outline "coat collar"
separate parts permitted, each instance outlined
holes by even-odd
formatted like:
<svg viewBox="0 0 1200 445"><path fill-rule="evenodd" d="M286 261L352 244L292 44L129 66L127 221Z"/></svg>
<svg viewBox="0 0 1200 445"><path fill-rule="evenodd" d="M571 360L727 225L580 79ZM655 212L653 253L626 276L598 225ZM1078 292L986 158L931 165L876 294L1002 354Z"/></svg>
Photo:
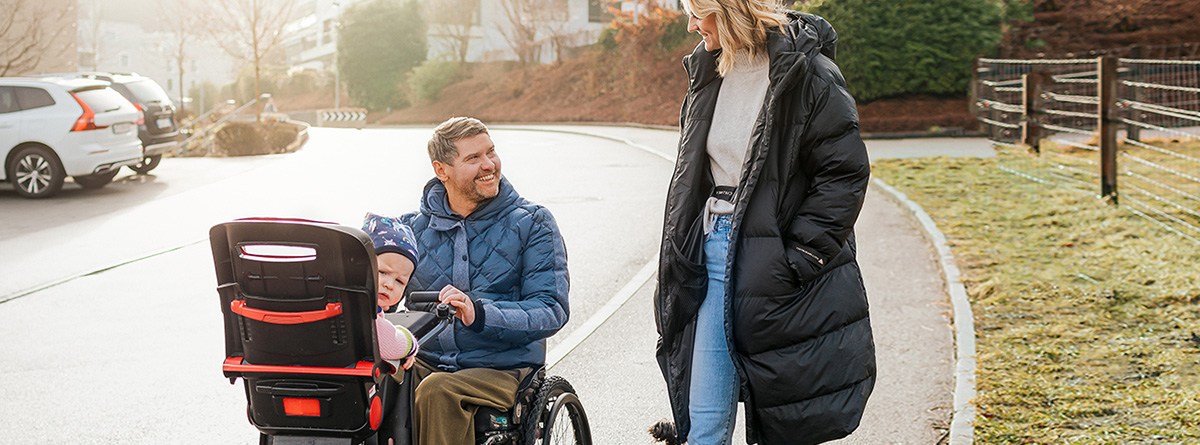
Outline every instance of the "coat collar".
<svg viewBox="0 0 1200 445"><path fill-rule="evenodd" d="M484 202L465 218L455 213L450 209L445 185L436 177L431 179L425 186L421 207L421 211L432 218L436 227L445 230L464 220L481 220L491 218L515 204L520 197L505 177L501 176L498 195Z"/></svg>

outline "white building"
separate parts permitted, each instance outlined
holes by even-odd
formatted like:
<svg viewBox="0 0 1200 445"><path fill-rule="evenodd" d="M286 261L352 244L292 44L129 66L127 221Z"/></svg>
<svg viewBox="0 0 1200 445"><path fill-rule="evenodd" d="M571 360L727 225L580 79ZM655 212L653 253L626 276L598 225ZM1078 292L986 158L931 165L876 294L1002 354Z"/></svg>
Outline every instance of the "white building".
<svg viewBox="0 0 1200 445"><path fill-rule="evenodd" d="M306 69L328 72L332 70L337 36L337 25L340 14L354 4L370 0L299 0L296 18L285 30L290 35L286 42L288 63L293 70ZM471 28L466 61L471 62L518 60L517 54L504 34L512 28L503 3L511 0L480 0L476 11L470 13L474 24ZM595 43L603 29L613 18L601 0L560 0L566 2L565 21L544 28L550 28L561 37L565 46L583 46ZM453 33L450 27L426 18L427 29L428 59L455 59L448 41ZM543 29L539 34L539 61L543 63L553 62L557 56L547 30ZM670 8L678 8L678 0L627 0L622 2L621 9L629 11L639 4L656 1ZM427 6L438 0L419 0ZM460 15L469 13L459 10Z"/></svg>
<svg viewBox="0 0 1200 445"><path fill-rule="evenodd" d="M288 36L284 43L286 49L288 65L292 71L307 69L330 73L334 68L334 55L336 51L336 39L337 25L341 12L364 0L298 0L293 16L297 18L284 27L284 33Z"/></svg>

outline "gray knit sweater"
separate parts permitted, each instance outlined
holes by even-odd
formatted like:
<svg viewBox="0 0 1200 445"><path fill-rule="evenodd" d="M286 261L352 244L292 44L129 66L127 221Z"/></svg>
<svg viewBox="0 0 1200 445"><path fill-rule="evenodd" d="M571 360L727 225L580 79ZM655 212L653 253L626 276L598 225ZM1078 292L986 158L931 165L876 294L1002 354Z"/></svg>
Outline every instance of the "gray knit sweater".
<svg viewBox="0 0 1200 445"><path fill-rule="evenodd" d="M764 51L752 60L747 51L735 52L735 61L721 83L707 140L707 150L710 160L711 170L715 185L737 187L741 177L745 159L749 150L754 124L760 112L769 85L768 70L768 57ZM709 231L710 215L733 213L733 203L710 197L706 203L705 232Z"/></svg>

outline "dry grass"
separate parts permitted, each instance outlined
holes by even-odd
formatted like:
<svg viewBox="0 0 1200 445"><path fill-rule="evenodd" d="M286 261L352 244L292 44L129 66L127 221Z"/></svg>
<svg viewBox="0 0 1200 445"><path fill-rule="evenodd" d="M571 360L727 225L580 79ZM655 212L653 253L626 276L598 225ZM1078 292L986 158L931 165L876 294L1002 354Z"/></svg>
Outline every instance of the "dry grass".
<svg viewBox="0 0 1200 445"><path fill-rule="evenodd" d="M976 318L979 358L976 436L980 443L1200 443L1200 293L1200 247L1086 192L1036 183L996 168L998 160L928 158L912 160L887 160L876 163L872 172L923 206L946 235L962 270Z"/></svg>

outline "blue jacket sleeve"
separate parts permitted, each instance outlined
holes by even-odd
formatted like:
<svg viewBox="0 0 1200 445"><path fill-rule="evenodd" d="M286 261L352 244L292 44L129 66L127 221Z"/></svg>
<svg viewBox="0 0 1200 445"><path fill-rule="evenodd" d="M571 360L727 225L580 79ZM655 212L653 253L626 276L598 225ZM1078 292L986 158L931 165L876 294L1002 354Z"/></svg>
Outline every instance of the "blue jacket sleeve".
<svg viewBox="0 0 1200 445"><path fill-rule="evenodd" d="M477 322L482 322L481 332L484 336L515 345L523 345L552 336L564 326L569 318L569 305L568 300L569 280L565 245L555 221L548 210L540 207L531 215L533 222L529 237L522 249L521 259L523 275L519 299L515 301L499 301L491 299L485 294L477 296L484 313L477 315Z"/></svg>

